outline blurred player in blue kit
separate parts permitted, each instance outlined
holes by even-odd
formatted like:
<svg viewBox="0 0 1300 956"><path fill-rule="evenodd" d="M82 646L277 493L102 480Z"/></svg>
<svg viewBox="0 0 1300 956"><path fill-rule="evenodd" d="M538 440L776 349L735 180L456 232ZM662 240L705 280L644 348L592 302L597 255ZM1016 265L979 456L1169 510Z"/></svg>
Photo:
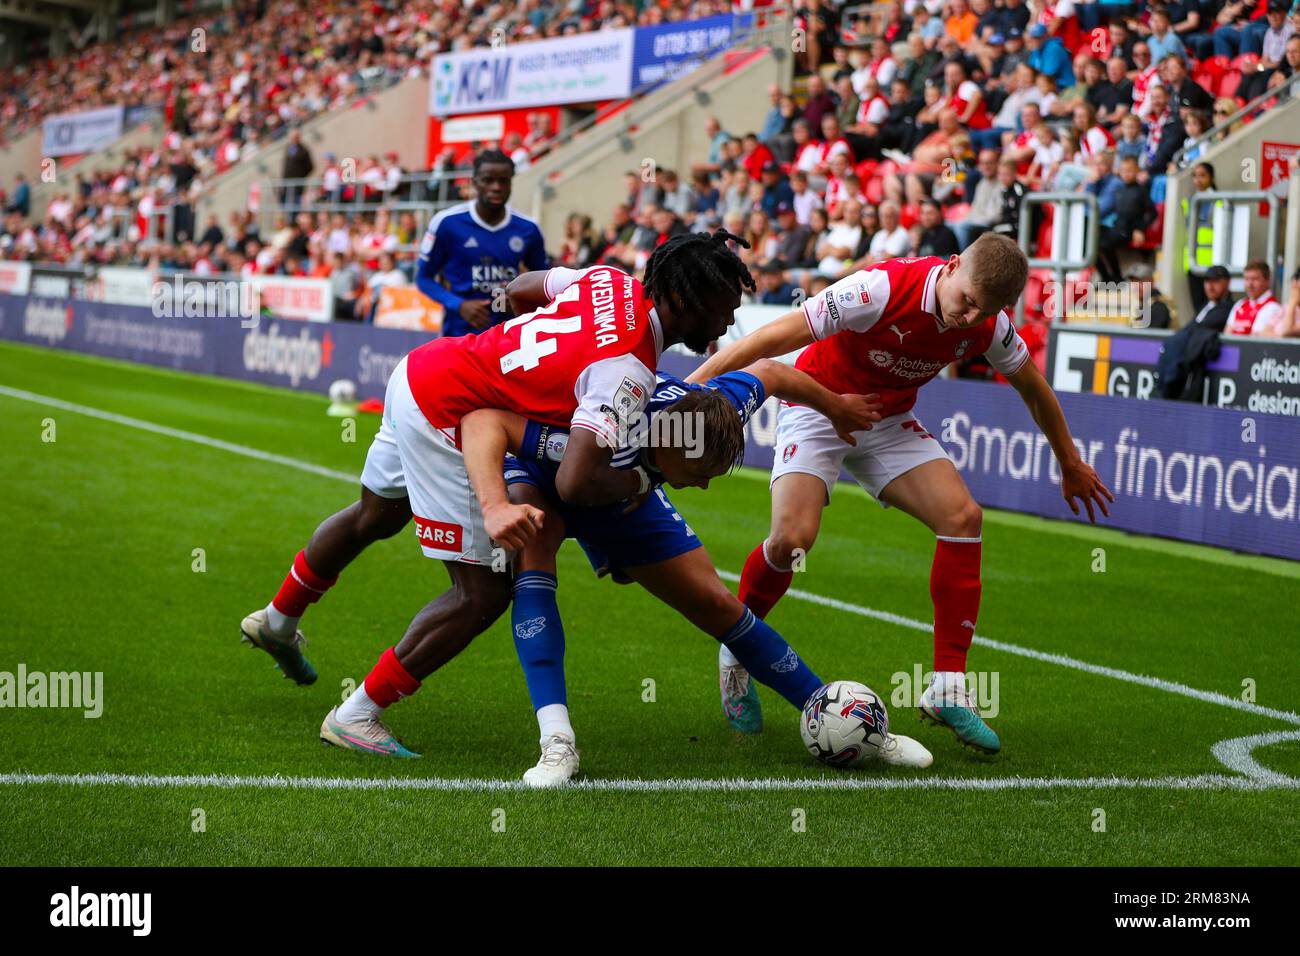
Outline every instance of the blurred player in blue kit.
<svg viewBox="0 0 1300 956"><path fill-rule="evenodd" d="M501 150L488 150L476 156L473 166L473 184L477 199L452 206L437 213L429 224L421 244L416 279L417 289L444 307L443 336L474 334L508 318L504 289L520 272L547 269L547 258L539 226L509 206L514 170L513 161Z"/></svg>

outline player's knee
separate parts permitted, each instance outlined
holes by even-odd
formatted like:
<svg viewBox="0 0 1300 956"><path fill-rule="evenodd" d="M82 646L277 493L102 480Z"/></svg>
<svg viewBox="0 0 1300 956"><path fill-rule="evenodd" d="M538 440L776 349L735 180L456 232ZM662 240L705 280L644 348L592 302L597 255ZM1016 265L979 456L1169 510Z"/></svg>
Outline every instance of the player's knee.
<svg viewBox="0 0 1300 956"><path fill-rule="evenodd" d="M974 538L980 536L982 532L982 509L973 499L967 498L963 505L955 511L950 520L949 529L944 533L949 536Z"/></svg>
<svg viewBox="0 0 1300 956"><path fill-rule="evenodd" d="M776 528L767 539L766 555L769 562L783 569L790 568L799 559L806 556L813 546L816 538L816 530L810 527L791 526Z"/></svg>

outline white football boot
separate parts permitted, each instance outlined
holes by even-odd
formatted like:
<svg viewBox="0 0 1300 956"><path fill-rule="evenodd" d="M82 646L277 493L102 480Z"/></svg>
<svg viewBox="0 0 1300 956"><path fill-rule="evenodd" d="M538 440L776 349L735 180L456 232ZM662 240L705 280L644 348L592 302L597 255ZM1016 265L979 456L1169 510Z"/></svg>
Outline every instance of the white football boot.
<svg viewBox="0 0 1300 956"><path fill-rule="evenodd" d="M536 766L532 767L523 774L523 780L529 787L537 789L561 787L568 783L579 772L579 754L572 739L562 735L556 734L549 737L543 746L541 756Z"/></svg>
<svg viewBox="0 0 1300 956"><path fill-rule="evenodd" d="M889 734L878 754L880 760L888 765L921 769L929 767L933 762L933 756L920 742L904 735Z"/></svg>

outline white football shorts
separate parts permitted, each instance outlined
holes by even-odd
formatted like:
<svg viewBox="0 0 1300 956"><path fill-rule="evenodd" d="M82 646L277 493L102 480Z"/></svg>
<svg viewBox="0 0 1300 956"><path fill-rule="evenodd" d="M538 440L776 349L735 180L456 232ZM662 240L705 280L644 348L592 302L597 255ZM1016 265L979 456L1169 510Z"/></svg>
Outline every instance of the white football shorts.
<svg viewBox="0 0 1300 956"><path fill-rule="evenodd" d="M828 500L842 470L847 470L857 483L880 502L880 492L894 479L922 464L949 457L938 439L931 435L910 411L884 418L870 430L853 432L857 446L847 445L837 434L829 419L806 406L792 406L782 403L777 423L775 453L771 482L785 474L798 473L815 475L825 482Z"/></svg>
<svg viewBox="0 0 1300 956"><path fill-rule="evenodd" d="M481 564L491 564L494 546L485 529L478 500L471 487L461 451L456 446L454 435L431 425L414 400L407 377L405 357L395 367L387 385L381 426L368 452L361 478L363 486L383 498L409 497L417 538L425 556L439 560Z"/></svg>

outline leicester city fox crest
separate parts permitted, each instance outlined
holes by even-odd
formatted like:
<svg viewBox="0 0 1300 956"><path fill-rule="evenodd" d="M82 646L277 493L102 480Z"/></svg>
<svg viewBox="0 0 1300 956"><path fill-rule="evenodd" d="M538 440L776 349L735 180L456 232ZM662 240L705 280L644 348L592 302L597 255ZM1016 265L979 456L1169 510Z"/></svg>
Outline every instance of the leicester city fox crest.
<svg viewBox="0 0 1300 956"><path fill-rule="evenodd" d="M544 617L539 616L520 623L515 626L515 631L518 638L524 640L534 637L545 629L546 621Z"/></svg>

